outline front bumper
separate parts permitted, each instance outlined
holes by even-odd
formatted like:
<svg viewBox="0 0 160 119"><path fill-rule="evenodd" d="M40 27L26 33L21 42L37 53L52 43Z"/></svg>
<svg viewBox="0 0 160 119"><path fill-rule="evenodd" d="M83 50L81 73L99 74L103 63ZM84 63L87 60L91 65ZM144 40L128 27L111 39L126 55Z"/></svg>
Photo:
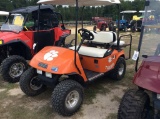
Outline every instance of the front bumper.
<svg viewBox="0 0 160 119"><path fill-rule="evenodd" d="M49 87L55 87L57 85L59 77L58 75L53 77L54 78L50 78L40 74L39 73L37 77L41 82L41 83Z"/></svg>

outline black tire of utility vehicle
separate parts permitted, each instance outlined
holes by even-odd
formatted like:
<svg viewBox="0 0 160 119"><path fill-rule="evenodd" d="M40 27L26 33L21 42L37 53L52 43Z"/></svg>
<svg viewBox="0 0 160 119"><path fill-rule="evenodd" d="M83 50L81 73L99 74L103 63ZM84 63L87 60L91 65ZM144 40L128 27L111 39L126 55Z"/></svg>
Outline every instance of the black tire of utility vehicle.
<svg viewBox="0 0 160 119"><path fill-rule="evenodd" d="M10 83L15 83L19 81L20 77L23 73L24 71L28 69L28 64L24 58L20 56L14 55L9 57L5 59L4 59L1 65L1 74L4 80Z"/></svg>
<svg viewBox="0 0 160 119"><path fill-rule="evenodd" d="M125 27L124 30L124 32L127 32L127 27Z"/></svg>
<svg viewBox="0 0 160 119"><path fill-rule="evenodd" d="M67 80L60 82L55 88L52 94L52 105L53 109L61 115L66 116L70 116L74 114L74 113L78 111L83 101L83 94L84 96L83 88L79 83L73 80ZM68 104L69 101L71 105ZM72 98L70 97L71 95L72 97Z"/></svg>
<svg viewBox="0 0 160 119"><path fill-rule="evenodd" d="M106 25L102 25L100 29L100 31L106 31Z"/></svg>
<svg viewBox="0 0 160 119"><path fill-rule="evenodd" d="M117 119L153 119L150 117L148 118L150 109L150 100L148 94L141 90L134 89L130 89L132 90L127 91L124 95L120 103L119 109L118 112L118 117Z"/></svg>
<svg viewBox="0 0 160 119"><path fill-rule="evenodd" d="M20 82L19 80L21 90L27 95L30 96L35 96L40 94L45 91L46 87L46 86L42 84L40 83L42 82L38 81L36 73L36 70L32 68L27 69L25 72L24 72L20 78Z"/></svg>
<svg viewBox="0 0 160 119"><path fill-rule="evenodd" d="M115 66L113 70L109 73L110 78L114 79L115 80L120 80L124 77L126 70L126 63L124 58L122 57L120 57L117 61Z"/></svg>

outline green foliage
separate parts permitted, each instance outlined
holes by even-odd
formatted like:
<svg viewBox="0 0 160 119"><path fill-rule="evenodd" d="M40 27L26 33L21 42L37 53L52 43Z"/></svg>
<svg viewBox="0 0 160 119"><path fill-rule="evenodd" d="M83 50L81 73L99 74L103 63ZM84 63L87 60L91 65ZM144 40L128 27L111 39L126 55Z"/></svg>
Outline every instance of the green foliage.
<svg viewBox="0 0 160 119"><path fill-rule="evenodd" d="M114 20L117 19L117 15L116 15L118 11L116 6L108 6L106 7L102 6L100 7L85 7L84 10L84 17L82 18L85 20L91 20L91 17L99 16L100 17L104 17L104 16L108 17L112 16L112 17ZM18 8L32 5L36 5L36 2L39 0L0 0L0 11L10 11ZM144 1L146 0L135 0L131 2L132 1L127 1L121 0L120 11L125 10L138 10L136 11L143 10L144 8ZM64 20L74 20L75 18L75 9L74 7L70 7L54 6L56 7L56 11L60 12L63 16L64 18ZM79 9L79 13L81 14L82 13L82 9L83 8ZM78 15L80 16L79 19L82 19L81 16L83 15ZM135 15L139 15L138 13Z"/></svg>

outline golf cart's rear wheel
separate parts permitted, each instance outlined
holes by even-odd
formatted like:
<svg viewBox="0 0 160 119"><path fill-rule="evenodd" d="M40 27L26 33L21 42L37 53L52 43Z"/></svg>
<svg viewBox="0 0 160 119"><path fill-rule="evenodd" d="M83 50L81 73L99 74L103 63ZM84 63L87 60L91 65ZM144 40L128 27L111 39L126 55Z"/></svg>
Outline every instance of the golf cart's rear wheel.
<svg viewBox="0 0 160 119"><path fill-rule="evenodd" d="M4 60L3 61L1 65L1 70L2 76L4 80L11 83L15 83L19 81L20 77L24 71L28 68L28 64L24 58L20 56L14 55L12 56L11 56L7 58Z"/></svg>
<svg viewBox="0 0 160 119"><path fill-rule="evenodd" d="M45 92L46 86L41 83L38 79L36 74L36 70L32 68L30 68L24 72L20 78L20 87L21 89L26 95L31 96L35 96L41 94L44 90Z"/></svg>
<svg viewBox="0 0 160 119"><path fill-rule="evenodd" d="M109 75L112 79L116 80L120 80L124 77L126 70L126 63L124 58L122 57L120 57L117 61L117 62L114 68L110 73Z"/></svg>
<svg viewBox="0 0 160 119"><path fill-rule="evenodd" d="M128 91L127 91L123 97L120 104L118 112L118 119L152 119L149 114L150 108L150 103L149 96L145 92L141 90L132 89Z"/></svg>
<svg viewBox="0 0 160 119"><path fill-rule="evenodd" d="M52 106L56 112L58 112L60 115L67 116L73 115L76 111L78 111L83 101L83 88L78 82L71 80L67 80L60 82L55 88L52 94Z"/></svg>

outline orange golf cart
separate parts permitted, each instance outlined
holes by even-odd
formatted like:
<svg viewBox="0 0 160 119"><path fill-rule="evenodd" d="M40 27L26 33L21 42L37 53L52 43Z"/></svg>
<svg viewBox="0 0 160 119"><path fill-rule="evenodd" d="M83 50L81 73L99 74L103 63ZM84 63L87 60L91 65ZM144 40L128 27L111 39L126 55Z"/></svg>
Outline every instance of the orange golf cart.
<svg viewBox="0 0 160 119"><path fill-rule="evenodd" d="M74 5L76 4L76 23L75 44L67 45L70 47L64 48L65 47L48 46L44 48L38 53L34 56L30 63L31 68L24 72L20 79L20 86L22 90L26 95L33 96L37 95L41 93L45 90L46 86L55 87L52 96L52 105L55 110L60 114L64 116L69 116L74 114L80 107L83 101L83 87L86 83L94 80L108 73L110 77L116 80L120 80L124 77L126 69L125 54L122 48L126 44L122 41L120 39L115 32L102 32L90 31L83 28L83 24L81 29L77 29L78 10L78 6L105 5L118 4L121 2L118 0L113 1L107 0L89 0L84 2L84 0L69 0L65 1L61 0L41 0L37 3L49 4L50 3L56 5L58 4L63 5L63 4ZM81 41L79 45L77 45L77 37L79 33L81 37ZM131 41L130 46L131 48Z"/></svg>

